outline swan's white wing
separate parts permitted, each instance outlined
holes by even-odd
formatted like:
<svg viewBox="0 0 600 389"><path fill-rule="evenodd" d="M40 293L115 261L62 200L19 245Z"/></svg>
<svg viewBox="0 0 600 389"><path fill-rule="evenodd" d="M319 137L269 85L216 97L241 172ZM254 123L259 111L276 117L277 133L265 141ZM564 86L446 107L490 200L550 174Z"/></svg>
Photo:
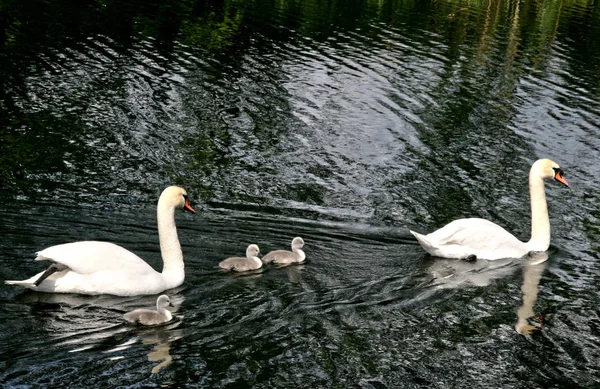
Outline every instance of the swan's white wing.
<svg viewBox="0 0 600 389"><path fill-rule="evenodd" d="M464 258L471 255L490 260L504 258L518 258L528 253L526 245L500 226L487 220L478 218L456 220L441 228L425 236L412 232L426 251L432 255L448 258Z"/></svg>
<svg viewBox="0 0 600 389"><path fill-rule="evenodd" d="M123 272L141 272L154 271L150 265L133 253L117 245L108 242L88 241L76 242L58 245L47 248L39 252L36 260L49 260L66 265L75 272L82 274L88 274L104 270L119 270Z"/></svg>
<svg viewBox="0 0 600 389"><path fill-rule="evenodd" d="M519 240L499 225L484 219L478 218L469 218L467 219L459 219L452 222L442 228L427 235L429 241L434 241L439 245L455 245L468 246L472 248L482 248L491 249L507 245L522 244Z"/></svg>

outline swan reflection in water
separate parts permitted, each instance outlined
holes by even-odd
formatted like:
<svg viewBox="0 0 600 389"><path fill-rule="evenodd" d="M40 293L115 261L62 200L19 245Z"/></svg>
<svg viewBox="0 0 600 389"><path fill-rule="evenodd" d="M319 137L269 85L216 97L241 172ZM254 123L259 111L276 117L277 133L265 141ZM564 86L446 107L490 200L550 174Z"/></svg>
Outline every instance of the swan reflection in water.
<svg viewBox="0 0 600 389"><path fill-rule="evenodd" d="M428 286L433 286L433 290L439 289L458 288L465 285L487 286L494 280L508 276L521 266L523 270L523 281L521 286L522 296L522 304L517 310L517 321L514 327L519 334L528 335L538 330L543 326L542 315L536 315L533 310L539 291L539 284L547 264L548 252L535 252L522 259L507 259L491 261L485 261L479 260L475 263L468 263L464 261L436 259L427 271L431 278L426 282Z"/></svg>
<svg viewBox="0 0 600 389"><path fill-rule="evenodd" d="M161 362L151 368L151 372L154 374L158 373L161 369L171 364L172 362L172 357L170 352L171 348L171 343L174 339L178 339L182 337L181 330L177 330L176 328L181 322L177 320L169 325L149 328L140 328L138 334L143 345L153 345L153 347L148 353L148 361L153 362Z"/></svg>
<svg viewBox="0 0 600 389"><path fill-rule="evenodd" d="M490 261L484 260L478 260L474 263L470 263L463 260L435 258L427 271L429 278L426 282L427 285L434 286L434 289L449 289L469 285L484 287L490 285L494 280L506 277L513 273L518 267L519 259L509 258Z"/></svg>
<svg viewBox="0 0 600 389"><path fill-rule="evenodd" d="M538 324L529 320L536 316L533 310L533 306L537 298L539 290L539 283L546 266L548 255L545 251L531 255L523 264L523 282L521 288L522 294L522 304L517 310L517 321L515 325L515 329L519 334L528 335L540 329L542 324Z"/></svg>

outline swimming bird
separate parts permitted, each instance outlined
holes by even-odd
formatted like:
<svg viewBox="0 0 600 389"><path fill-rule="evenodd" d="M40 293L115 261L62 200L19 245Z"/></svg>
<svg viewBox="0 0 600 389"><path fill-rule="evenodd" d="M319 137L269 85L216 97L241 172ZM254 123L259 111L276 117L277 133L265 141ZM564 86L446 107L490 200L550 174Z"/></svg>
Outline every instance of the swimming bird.
<svg viewBox="0 0 600 389"><path fill-rule="evenodd" d="M181 285L185 277L183 256L175 224L175 208L183 208L192 213L196 213L191 205L186 190L176 186L170 186L163 191L159 199L157 209L157 219L160 247L163 260L163 270L159 273L141 258L124 248L112 243L95 241L81 241L53 246L38 252L35 261L47 260L52 262L48 269L28 279L21 281L6 281L7 284L19 285L39 292L60 293L75 293L91 295L104 294L123 296L146 295L156 294Z"/></svg>
<svg viewBox="0 0 600 389"><path fill-rule="evenodd" d="M282 250L278 250L272 251L265 255L262 259L263 263L268 263L272 262L278 264L283 264L300 263L304 261L306 257L305 253L302 249L304 246L304 240L300 237L295 237L292 241L291 246L293 251Z"/></svg>
<svg viewBox="0 0 600 389"><path fill-rule="evenodd" d="M156 311L148 309L137 309L133 311L125 313L123 317L128 322L133 324L150 325L157 325L166 323L172 320L172 313L166 308L169 306L173 306L170 301L169 297L166 295L162 295L158 297L156 304Z"/></svg>
<svg viewBox="0 0 600 389"><path fill-rule="evenodd" d="M410 231L416 238L422 247L432 256L448 258L473 259L480 258L490 260L505 258L520 258L531 252L542 252L548 249L550 242L550 225L543 180L551 178L568 187L568 183L564 177L564 172L556 162L548 159L539 159L532 165L529 175L529 183L531 207L531 239L527 242L522 242L503 228L493 222L479 218L458 219L429 234L425 235Z"/></svg>
<svg viewBox="0 0 600 389"><path fill-rule="evenodd" d="M246 253L246 257L231 257L224 260L219 263L219 267L225 270L231 270L241 272L243 271L256 270L262 267L263 263L259 257L260 251L259 247L255 244L252 244L247 247Z"/></svg>

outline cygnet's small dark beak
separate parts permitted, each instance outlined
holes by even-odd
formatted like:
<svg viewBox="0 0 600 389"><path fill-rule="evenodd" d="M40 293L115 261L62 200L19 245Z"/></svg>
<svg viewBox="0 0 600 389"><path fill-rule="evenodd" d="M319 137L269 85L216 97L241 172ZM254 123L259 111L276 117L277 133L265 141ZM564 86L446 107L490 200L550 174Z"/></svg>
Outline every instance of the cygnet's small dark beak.
<svg viewBox="0 0 600 389"><path fill-rule="evenodd" d="M258 253L257 257L259 258L259 259L263 257L263 254L262 253Z"/></svg>

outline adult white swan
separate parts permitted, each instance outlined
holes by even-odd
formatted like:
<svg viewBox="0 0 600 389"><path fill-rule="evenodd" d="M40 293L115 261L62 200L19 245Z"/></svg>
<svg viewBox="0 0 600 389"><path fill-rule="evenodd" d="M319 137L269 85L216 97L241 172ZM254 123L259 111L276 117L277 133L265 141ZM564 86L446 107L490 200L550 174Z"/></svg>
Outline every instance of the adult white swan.
<svg viewBox="0 0 600 389"><path fill-rule="evenodd" d="M410 231L415 236L422 247L432 256L448 258L459 258L471 260L478 258L493 260L504 258L520 258L531 252L542 252L548 249L550 242L550 226L544 187L544 179L552 178L568 187L568 182L564 178L564 173L557 163L547 159L539 159L532 165L529 175L529 181L531 208L531 239L527 242L522 242L503 228L487 220L478 218L458 219L427 235L423 235Z"/></svg>
<svg viewBox="0 0 600 389"><path fill-rule="evenodd" d="M37 253L36 260L48 260L53 262L47 270L23 281L6 281L7 284L20 285L36 291L53 293L106 294L127 296L157 294L163 291L181 285L185 278L183 256L177 234L174 213L176 208L183 208L195 214L184 188L170 186L163 191L158 201L157 212L158 229L161 252L164 264L162 273L155 271L149 264L133 253L115 244L95 241L82 241L52 246Z"/></svg>

